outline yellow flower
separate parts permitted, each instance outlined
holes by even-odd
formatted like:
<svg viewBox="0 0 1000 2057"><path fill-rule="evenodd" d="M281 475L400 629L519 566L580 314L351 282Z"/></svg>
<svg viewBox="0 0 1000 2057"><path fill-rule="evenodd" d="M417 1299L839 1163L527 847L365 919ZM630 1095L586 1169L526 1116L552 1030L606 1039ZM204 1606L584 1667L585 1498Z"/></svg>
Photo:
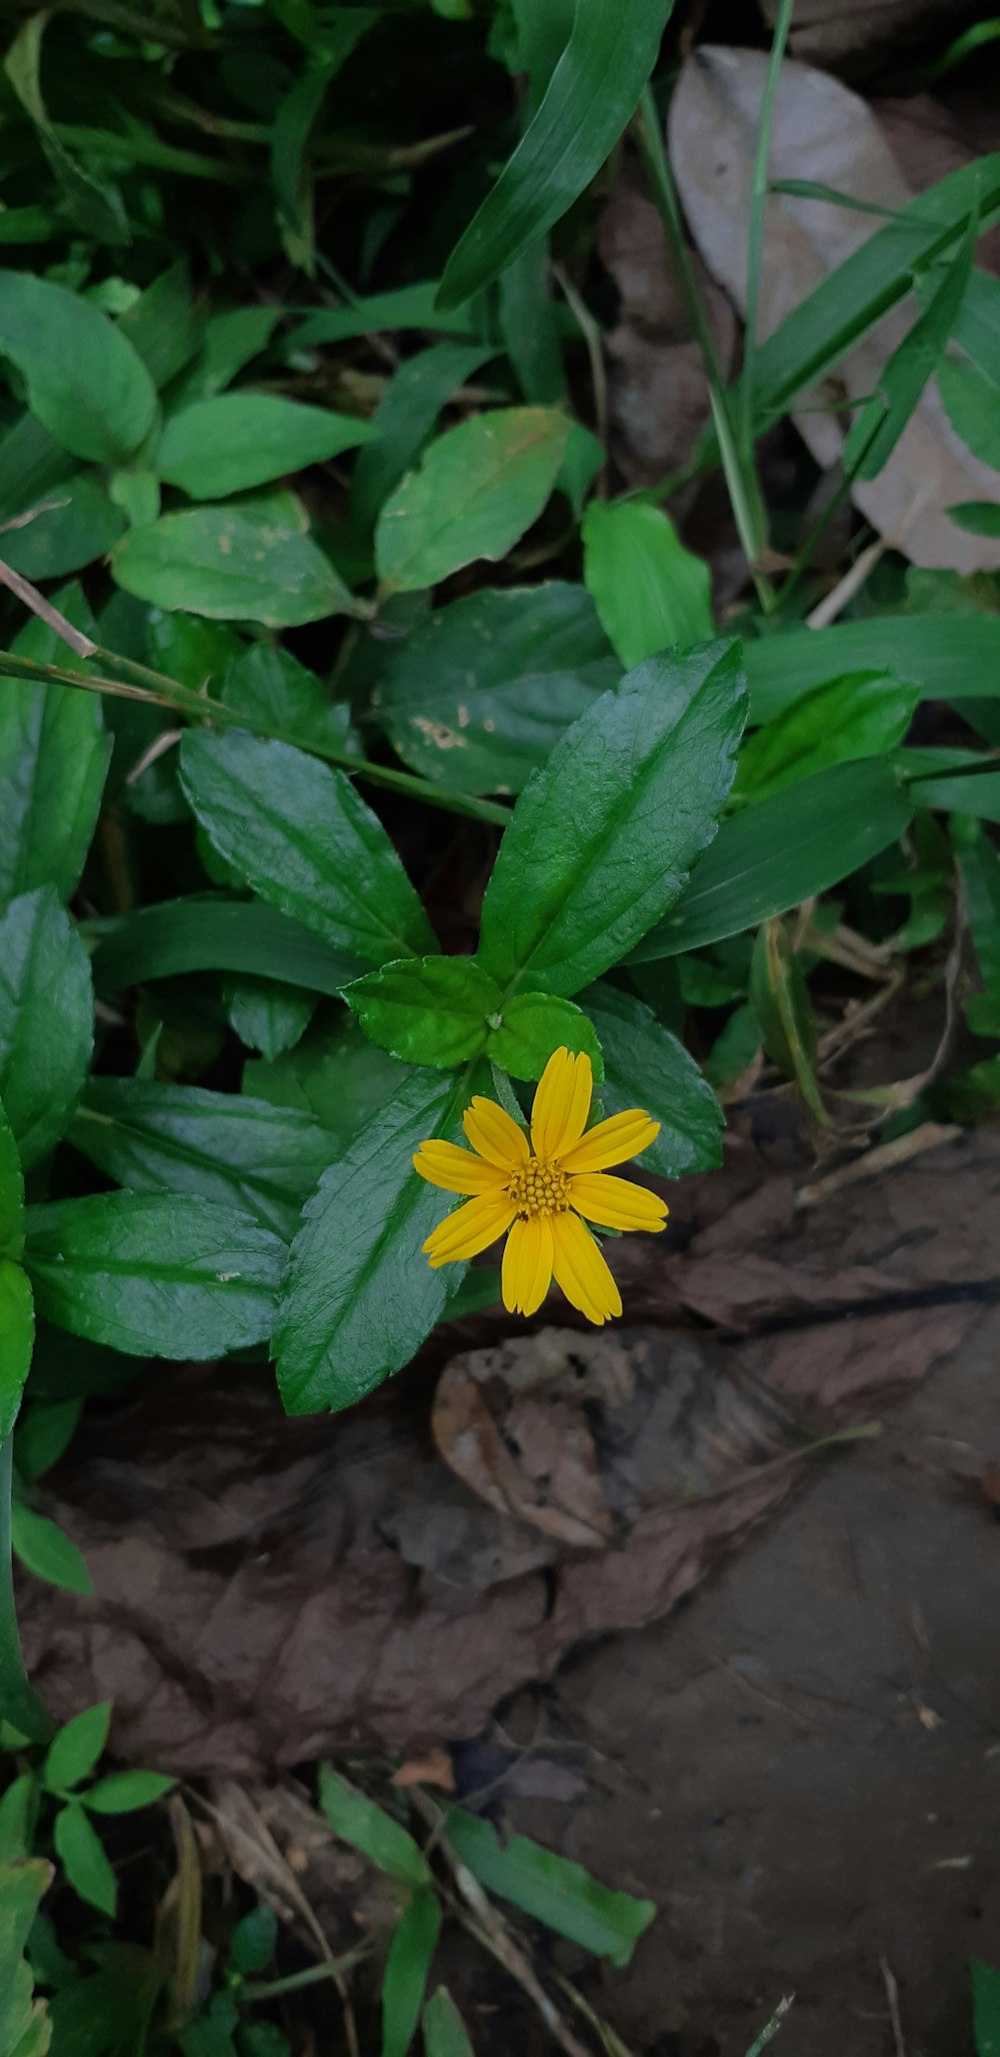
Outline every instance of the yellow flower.
<svg viewBox="0 0 1000 2057"><path fill-rule="evenodd" d="M661 1126L643 1110L627 1110L602 1121L585 1134L594 1089L592 1067L587 1054L573 1055L563 1046L549 1058L534 1098L530 1137L500 1105L476 1096L462 1118L472 1152L438 1139L424 1142L412 1161L421 1177L446 1191L468 1196L465 1203L440 1223L422 1246L433 1268L474 1257L509 1230L502 1263L502 1298L507 1310L531 1316L543 1301L554 1276L568 1300L597 1326L623 1311L619 1291L599 1246L581 1218L614 1229L662 1231L668 1208L656 1195L630 1181L606 1175L606 1169L648 1148Z"/></svg>

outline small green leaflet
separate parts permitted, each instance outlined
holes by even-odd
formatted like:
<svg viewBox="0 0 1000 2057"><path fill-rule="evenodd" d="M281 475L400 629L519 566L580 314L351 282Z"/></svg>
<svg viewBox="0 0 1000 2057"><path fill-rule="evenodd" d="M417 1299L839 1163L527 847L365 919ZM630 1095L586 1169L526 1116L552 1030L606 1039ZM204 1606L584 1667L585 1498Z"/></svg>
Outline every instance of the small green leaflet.
<svg viewBox="0 0 1000 2057"><path fill-rule="evenodd" d="M388 1813L327 1763L319 1766L319 1803L334 1833L355 1848L380 1870L394 1877L414 1891L431 1885L431 1873L426 1859L411 1835Z"/></svg>
<svg viewBox="0 0 1000 2057"><path fill-rule="evenodd" d="M110 1725L112 1701L106 1700L81 1711L61 1728L50 1745L43 1766L43 1779L49 1792L61 1792L77 1785L96 1765L106 1747Z"/></svg>
<svg viewBox="0 0 1000 2057"><path fill-rule="evenodd" d="M74 1800L65 1805L56 1816L53 1828L53 1842L69 1883L84 1901L113 1918L116 1911L117 1891L115 1876L101 1842L79 1802Z"/></svg>
<svg viewBox="0 0 1000 2057"><path fill-rule="evenodd" d="M539 1079L549 1058L557 1048L564 1047L575 1053L584 1052L590 1057L595 1078L601 1080L604 1075L602 1052L594 1024L582 1010L571 1002L545 993L521 991L502 1004L501 1024L490 1033L486 1047L487 1057L518 1080Z"/></svg>
<svg viewBox="0 0 1000 2057"><path fill-rule="evenodd" d="M201 348L208 324L192 293L190 280L184 261L178 260L156 278L119 320L118 327L141 357L158 390L170 385Z"/></svg>
<svg viewBox="0 0 1000 2057"><path fill-rule="evenodd" d="M33 1508L15 1500L11 1510L11 1537L13 1549L19 1560L32 1575L60 1589L86 1596L92 1595L94 1589L84 1558L74 1542L56 1523Z"/></svg>
<svg viewBox="0 0 1000 2057"><path fill-rule="evenodd" d="M543 511L558 476L570 427L568 418L553 408L527 407L489 411L471 417L432 442L418 469L408 474L383 505L374 535L378 576L389 591L415 590L434 585L474 560L501 560Z"/></svg>
<svg viewBox="0 0 1000 2057"><path fill-rule="evenodd" d="M224 983L223 996L227 1017L235 1033L249 1050L258 1052L267 1060L272 1060L297 1043L312 1018L316 1003L315 997L288 984L254 978L230 979Z"/></svg>
<svg viewBox="0 0 1000 2057"><path fill-rule="evenodd" d="M954 328L953 345L938 368L938 386L945 409L953 428L981 460L997 469L1000 465L1000 431L997 418L1000 405L1000 281L984 273L972 271Z"/></svg>
<svg viewBox="0 0 1000 2057"><path fill-rule="evenodd" d="M0 1095L25 1170L42 1158L57 1143L86 1076L93 1042L93 996L89 963L82 945L52 886L43 886L12 901L0 921Z"/></svg>
<svg viewBox="0 0 1000 2057"><path fill-rule="evenodd" d="M275 395L244 390L192 403L170 416L163 430L155 461L156 474L197 500L219 500L293 474L371 439L377 432L371 424L357 418L306 405Z"/></svg>
<svg viewBox="0 0 1000 2057"><path fill-rule="evenodd" d="M119 463L141 444L152 423L156 402L155 390L146 367L126 336L93 304L63 287L24 272L0 271L0 352L12 360L26 378L31 412L59 443L77 457L104 463Z"/></svg>
<svg viewBox="0 0 1000 2057"><path fill-rule="evenodd" d="M166 609L184 609L221 620L253 620L273 628L300 625L336 614L362 611L331 563L291 515L283 501L206 506L174 513L126 533L111 554L111 569L117 584L129 593Z"/></svg>
<svg viewBox="0 0 1000 2057"><path fill-rule="evenodd" d="M709 639L713 633L709 566L684 547L668 514L648 503L627 500L612 504L592 500L583 521L585 580L603 625L623 664L630 668L669 646L686 646Z"/></svg>
<svg viewBox="0 0 1000 2057"><path fill-rule="evenodd" d="M108 1774L90 1787L84 1796L84 1803L90 1811L103 1815L114 1815L134 1811L155 1803L173 1789L176 1783L175 1778L162 1774L138 1769Z"/></svg>
<svg viewBox="0 0 1000 2057"><path fill-rule="evenodd" d="M422 2022L425 2057L476 2057L461 2017L446 1987L439 1986L425 2007Z"/></svg>
<svg viewBox="0 0 1000 2057"><path fill-rule="evenodd" d="M444 1069L454 1067L483 1049L491 1016L497 1016L502 996L498 985L469 958L431 956L387 964L344 990L344 995L370 1040L404 1062Z"/></svg>
<svg viewBox="0 0 1000 2057"><path fill-rule="evenodd" d="M656 1916L654 1903L605 1888L584 1869L520 1835L502 1843L491 1823L456 1807L446 1814L445 1835L458 1856L486 1890L512 1902L523 1911L591 1952L608 1958L619 1967L628 1963L636 1942Z"/></svg>
<svg viewBox="0 0 1000 2057"><path fill-rule="evenodd" d="M442 1923L441 1907L434 1886L429 1886L415 1892L405 1908L394 1933L383 1978L382 1995L382 2034L381 2057L406 2057L419 2022L428 1978Z"/></svg>
<svg viewBox="0 0 1000 2057"><path fill-rule="evenodd" d="M608 1116L640 1106L661 1123L661 1133L641 1157L642 1169L668 1179L719 1166L722 1161L723 1113L715 1094L681 1041L661 1024L644 1001L604 981L583 992L580 999L599 1036L604 1058L604 1081L600 1097Z"/></svg>

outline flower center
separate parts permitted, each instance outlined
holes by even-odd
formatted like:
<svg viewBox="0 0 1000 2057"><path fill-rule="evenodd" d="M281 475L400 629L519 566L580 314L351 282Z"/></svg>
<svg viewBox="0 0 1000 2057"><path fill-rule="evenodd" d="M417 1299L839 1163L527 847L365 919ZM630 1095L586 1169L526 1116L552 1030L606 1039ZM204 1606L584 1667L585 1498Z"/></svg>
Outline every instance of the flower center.
<svg viewBox="0 0 1000 2057"><path fill-rule="evenodd" d="M568 1176L555 1164L533 1158L511 1176L506 1189L508 1195L517 1207L521 1218L552 1215L567 1211L569 1204L570 1182Z"/></svg>

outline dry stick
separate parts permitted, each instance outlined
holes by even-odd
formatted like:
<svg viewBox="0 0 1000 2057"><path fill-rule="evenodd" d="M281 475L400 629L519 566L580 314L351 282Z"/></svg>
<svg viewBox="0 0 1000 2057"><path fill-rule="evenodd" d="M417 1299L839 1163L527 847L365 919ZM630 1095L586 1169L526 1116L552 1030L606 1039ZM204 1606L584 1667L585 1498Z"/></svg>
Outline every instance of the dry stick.
<svg viewBox="0 0 1000 2057"><path fill-rule="evenodd" d="M20 574L0 559L0 580L27 608L41 619L82 659L90 659L97 653L98 645L82 632L77 629Z"/></svg>
<svg viewBox="0 0 1000 2057"><path fill-rule="evenodd" d="M876 1147L813 1184L799 1189L795 1199L796 1207L803 1208L818 1204L846 1187L894 1168L926 1151L957 1139L965 1132L959 1125L928 1122L881 1146Z"/></svg>

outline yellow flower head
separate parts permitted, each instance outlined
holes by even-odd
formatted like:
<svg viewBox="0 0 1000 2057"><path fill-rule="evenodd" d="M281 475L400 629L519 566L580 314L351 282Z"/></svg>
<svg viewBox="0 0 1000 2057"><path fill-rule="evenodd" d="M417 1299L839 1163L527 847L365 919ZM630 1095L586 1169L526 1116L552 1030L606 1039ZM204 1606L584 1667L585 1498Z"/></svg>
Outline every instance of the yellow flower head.
<svg viewBox="0 0 1000 2057"><path fill-rule="evenodd" d="M587 1054L573 1055L563 1046L550 1057L535 1094L529 1136L499 1104L476 1096L463 1116L463 1127L473 1152L437 1139L423 1143L413 1160L419 1175L444 1190L470 1197L435 1229L422 1246L432 1267L471 1259L509 1230L502 1263L502 1297L507 1310L531 1316L541 1304L554 1277L570 1302L597 1326L623 1311L617 1286L598 1244L581 1219L620 1230L662 1231L668 1208L656 1195L630 1181L606 1175L606 1169L648 1148L661 1126L642 1110L629 1110L603 1120L586 1133L593 1092L593 1070Z"/></svg>

